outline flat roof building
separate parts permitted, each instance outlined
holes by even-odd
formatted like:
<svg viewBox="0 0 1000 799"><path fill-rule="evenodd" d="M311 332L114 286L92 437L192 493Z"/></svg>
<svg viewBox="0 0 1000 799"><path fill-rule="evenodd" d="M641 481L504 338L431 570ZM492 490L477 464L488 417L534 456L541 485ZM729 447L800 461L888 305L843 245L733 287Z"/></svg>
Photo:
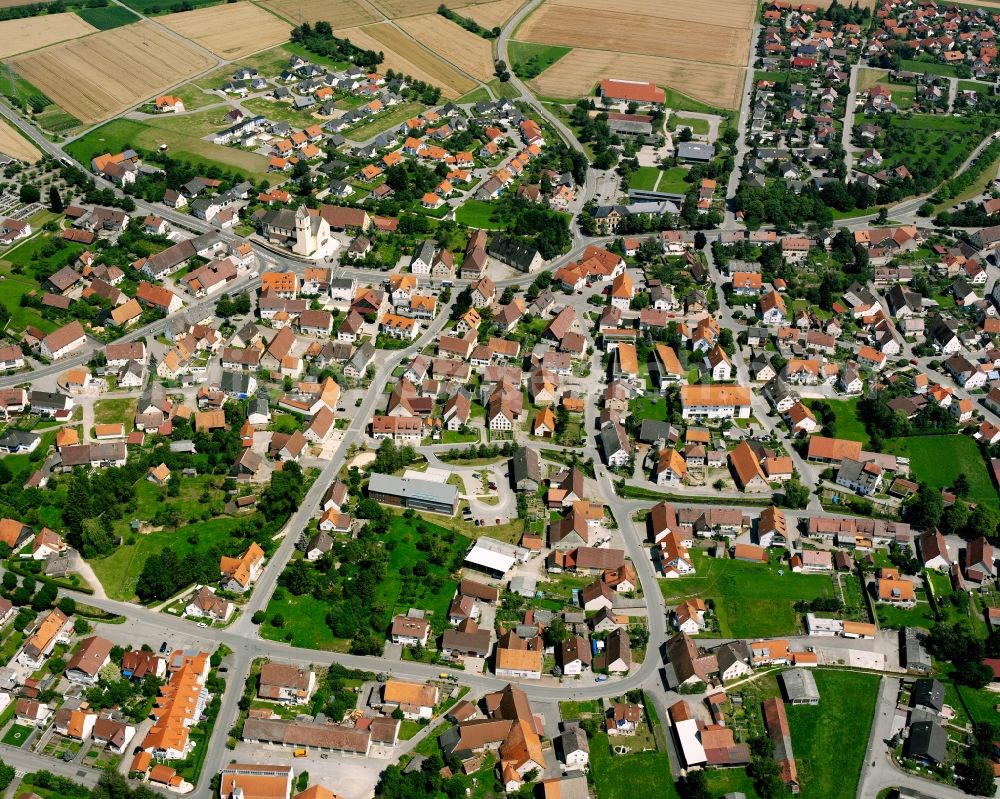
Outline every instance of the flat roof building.
<svg viewBox="0 0 1000 799"><path fill-rule="evenodd" d="M407 508L429 511L453 516L457 508L459 491L454 485L413 478L397 477L390 475L376 473L371 475L368 491L370 497L381 503Z"/></svg>

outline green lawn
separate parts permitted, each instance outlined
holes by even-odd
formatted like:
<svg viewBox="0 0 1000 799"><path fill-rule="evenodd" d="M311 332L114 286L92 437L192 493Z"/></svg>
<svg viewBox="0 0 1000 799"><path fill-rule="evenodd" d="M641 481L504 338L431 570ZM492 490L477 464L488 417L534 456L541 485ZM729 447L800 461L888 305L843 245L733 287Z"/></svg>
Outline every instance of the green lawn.
<svg viewBox="0 0 1000 799"><path fill-rule="evenodd" d="M706 769L707 786L712 797L720 797L726 794L737 792L742 792L749 799L757 799L758 795L754 787L754 780L746 773L745 769L737 768L733 769Z"/></svg>
<svg viewBox="0 0 1000 799"><path fill-rule="evenodd" d="M900 62L900 70L914 72L921 74L930 74L948 77L957 77L957 71L955 66L936 61L929 61L913 59L902 59Z"/></svg>
<svg viewBox="0 0 1000 799"><path fill-rule="evenodd" d="M690 118L679 116L673 116L671 122L675 128L681 126L685 126L690 128L695 135L708 135L710 127L708 121L700 118Z"/></svg>
<svg viewBox="0 0 1000 799"><path fill-rule="evenodd" d="M602 705L600 700L581 700L579 701L565 701L559 703L560 717L565 720L576 720L590 716L601 716L602 712Z"/></svg>
<svg viewBox="0 0 1000 799"><path fill-rule="evenodd" d="M661 86L665 92L665 105L675 111L686 111L721 115L728 113L723 109L711 106L703 102L697 100L677 90L667 86Z"/></svg>
<svg viewBox="0 0 1000 799"><path fill-rule="evenodd" d="M493 217L499 207L495 204L487 201L471 199L464 202L456 211L456 221L460 224L473 228L478 228L492 230L499 230L504 228L504 222Z"/></svg>
<svg viewBox="0 0 1000 799"><path fill-rule="evenodd" d="M298 111L289 103L262 98L253 98L242 101L241 105L249 111L264 116L273 121L280 122L286 122L293 126L303 128L319 122L309 111Z"/></svg>
<svg viewBox="0 0 1000 799"><path fill-rule="evenodd" d="M32 731L32 728L24 725L14 724L2 738L2 744L10 746L19 747L23 745Z"/></svg>
<svg viewBox="0 0 1000 799"><path fill-rule="evenodd" d="M970 490L967 500L974 503L983 502L997 508L998 498L985 463L974 440L969 437L960 435L931 436L911 437L905 440L905 448L911 460L911 473L934 488L946 488L952 485L958 475L964 473L969 480Z"/></svg>
<svg viewBox="0 0 1000 799"><path fill-rule="evenodd" d="M802 799L854 799L873 718L879 681L879 676L844 671L816 670L814 676L822 698L817 706L786 706L792 737L792 745L798 769Z"/></svg>
<svg viewBox="0 0 1000 799"><path fill-rule="evenodd" d="M94 418L95 424L115 424L120 423L125 425L127 431L131 431L134 425L134 420L137 402L136 398L100 399L94 405Z"/></svg>
<svg viewBox="0 0 1000 799"><path fill-rule="evenodd" d="M76 11L77 15L99 30L107 30L130 24L139 21L139 17L131 11L120 6L110 5L109 6L92 8L88 7L81 8Z"/></svg>
<svg viewBox="0 0 1000 799"><path fill-rule="evenodd" d="M689 170L683 167L672 167L663 171L656 189L661 192L665 192L681 194L686 194L690 188L689 175Z"/></svg>
<svg viewBox="0 0 1000 799"><path fill-rule="evenodd" d="M509 67L520 78L529 79L539 75L572 50L569 47L514 41L508 43L508 54L510 61Z"/></svg>
<svg viewBox="0 0 1000 799"><path fill-rule="evenodd" d="M667 406L666 399L660 396L654 395L645 395L633 401L634 406L632 411L638 418L665 421L667 421Z"/></svg>
<svg viewBox="0 0 1000 799"><path fill-rule="evenodd" d="M667 754L658 752L645 752L619 756L612 754L607 733L601 731L590 742L590 767L599 799L637 799L641 797L656 797L660 799L676 799L678 795L674 783Z"/></svg>
<svg viewBox="0 0 1000 799"><path fill-rule="evenodd" d="M485 102L489 101L490 97L488 90L484 87L480 86L459 98L455 102L458 104L472 104L480 102Z"/></svg>
<svg viewBox="0 0 1000 799"><path fill-rule="evenodd" d="M858 399L854 398L846 400L824 400L834 412L836 418L832 430L822 433L831 437L856 441L860 441L863 446L869 446L870 440L865 425L860 419L857 412ZM817 400L806 400L806 404L811 407Z"/></svg>
<svg viewBox="0 0 1000 799"><path fill-rule="evenodd" d="M342 135L354 141L365 141L401 124L406 120L423 112L427 107L418 102L409 102L394 106L373 117L370 122L341 131Z"/></svg>
<svg viewBox="0 0 1000 799"><path fill-rule="evenodd" d="M165 2L162 0L124 0L125 4L136 11L148 16L163 13L167 13L184 10L179 2ZM186 0L185 6L198 8L217 4L222 0Z"/></svg>
<svg viewBox="0 0 1000 799"><path fill-rule="evenodd" d="M944 180L952 176L981 139L979 132L980 120L969 117L957 117L923 114L891 116L887 118L890 130L885 141L879 144L879 150L883 156L886 168L904 164L913 172L932 165L937 167L940 180ZM912 97L913 90L892 88L894 93L894 100L901 109L907 106L903 96L907 90Z"/></svg>
<svg viewBox="0 0 1000 799"><path fill-rule="evenodd" d="M226 545L231 540L230 531L247 522L253 525L254 515L238 518L221 518L180 527L175 530L165 530L137 536L135 544L123 544L106 557L89 561L110 599L129 600L134 599L136 583L147 558L170 547L180 558L194 551L203 551Z"/></svg>
<svg viewBox="0 0 1000 799"><path fill-rule="evenodd" d="M646 167L640 167L632 174L630 182L630 187L634 189L647 190L654 190L662 172L658 167Z"/></svg>
<svg viewBox="0 0 1000 799"><path fill-rule="evenodd" d="M991 84L974 80L959 80L957 84L957 91L974 91L980 94L989 94L991 88Z"/></svg>
<svg viewBox="0 0 1000 799"><path fill-rule="evenodd" d="M349 641L335 638L325 620L330 609L328 604L309 595L295 596L287 592L282 600L271 600L267 607L267 619L259 628L262 638L274 640L288 640L291 645L314 649L346 652L349 648ZM286 620L281 628L274 627L270 621L279 614Z"/></svg>
<svg viewBox="0 0 1000 799"><path fill-rule="evenodd" d="M254 181L268 180L274 177L267 172L267 158L256 153L215 144L200 137L226 127L225 107L176 117L169 115L161 115L145 120L118 119L107 123L68 145L67 149L74 158L88 164L92 157L104 152L117 152L129 146L152 151L158 150L161 144L167 144L170 157L190 161L195 167L218 167L225 170L237 170Z"/></svg>
<svg viewBox="0 0 1000 799"><path fill-rule="evenodd" d="M722 637L767 637L793 634L799 631L799 619L793 607L796 601L833 595L833 585L829 576L819 575L793 574L783 565L784 574L779 576L777 564L761 565L733 560L709 558L700 551L692 551L696 572L695 576L659 580L661 591L669 607L690 596L715 599L715 610Z"/></svg>

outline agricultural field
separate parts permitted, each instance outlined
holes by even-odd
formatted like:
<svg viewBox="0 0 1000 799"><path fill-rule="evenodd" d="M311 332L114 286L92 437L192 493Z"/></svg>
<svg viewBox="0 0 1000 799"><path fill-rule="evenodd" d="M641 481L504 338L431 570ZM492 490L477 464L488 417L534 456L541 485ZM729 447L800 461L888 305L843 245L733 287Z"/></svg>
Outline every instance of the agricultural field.
<svg viewBox="0 0 1000 799"><path fill-rule="evenodd" d="M270 13L249 2L239 2L219 5L168 15L159 19L162 24L227 60L237 59L257 51L272 47L288 40L291 26Z"/></svg>
<svg viewBox="0 0 1000 799"><path fill-rule="evenodd" d="M114 5L92 8L88 7L79 9L76 13L90 24L100 30L108 30L131 24L139 21L139 16L125 7Z"/></svg>
<svg viewBox="0 0 1000 799"><path fill-rule="evenodd" d="M448 19L436 13L425 15L405 18L396 23L415 39L451 63L459 66L465 72L483 81L488 80L493 76L494 70L491 43L485 39L470 32Z"/></svg>
<svg viewBox="0 0 1000 799"><path fill-rule="evenodd" d="M226 126L218 123L226 111L217 109L178 117L163 115L152 117L142 121L123 119L114 120L92 131L69 145L68 149L74 157L86 163L96 154L108 151L119 151L126 145L155 151L162 144L167 144L172 157L198 164L238 170L254 181L268 179L267 158L255 153L214 144L199 138L211 131Z"/></svg>
<svg viewBox="0 0 1000 799"><path fill-rule="evenodd" d="M442 4L440 0L373 0L372 4L387 17L393 20L404 17L435 13L438 7ZM470 4L464 0L445 0L444 5L455 10L460 10Z"/></svg>
<svg viewBox="0 0 1000 799"><path fill-rule="evenodd" d="M691 62L706 62L741 66L746 63L749 46L749 28L712 27L653 14L646 16L625 13L620 7L614 10L588 9L584 12L572 6L542 5L517 31L518 40L641 55L658 55L668 51L674 59Z"/></svg>
<svg viewBox="0 0 1000 799"><path fill-rule="evenodd" d="M19 134L17 130L4 121L0 121L0 151L11 156L30 163L35 163L41 157L41 153L33 143Z"/></svg>
<svg viewBox="0 0 1000 799"><path fill-rule="evenodd" d="M72 13L57 13L0 22L0 58L43 48L56 43L81 37L96 32L97 28Z"/></svg>
<svg viewBox="0 0 1000 799"><path fill-rule="evenodd" d="M473 20L488 29L501 26L515 14L520 7L524 4L525 0L497 0L489 2L462 8L460 12L462 16Z"/></svg>
<svg viewBox="0 0 1000 799"><path fill-rule="evenodd" d="M707 105L725 109L738 109L743 82L743 69L720 64L695 63L672 58L580 48L576 48L531 82L532 88L541 96L572 99L592 95L600 80L611 75L619 79L645 80L670 87L681 87L686 95Z"/></svg>
<svg viewBox="0 0 1000 799"><path fill-rule="evenodd" d="M422 81L441 87L443 96L451 100L470 91L476 86L474 81L419 44L400 30L384 22L343 31L339 33L358 47L383 52L385 59L381 67L402 72Z"/></svg>
<svg viewBox="0 0 1000 799"><path fill-rule="evenodd" d="M377 21L378 17L369 7L354 0L263 0L263 7L285 18L294 24L304 21L311 23L319 21L327 21L338 29L360 26Z"/></svg>
<svg viewBox="0 0 1000 799"><path fill-rule="evenodd" d="M623 14L628 14L646 17L657 17L702 25L750 29L753 24L755 16L755 6L742 0L707 0L697 3L664 3L659 0L625 0L615 4L615 9ZM607 4L601 0L548 0L546 5L557 6L566 6L588 10L606 10Z"/></svg>
<svg viewBox="0 0 1000 799"><path fill-rule="evenodd" d="M699 549L692 552L696 569L695 576L660 580L660 587L669 607L687 597L711 598L715 600L715 609L721 635L727 637L767 637L794 634L799 630L799 620L794 608L795 601L833 596L833 586L829 575L792 574L785 566L783 575L778 574L779 566L775 564L761 565L724 558L716 559L708 557Z"/></svg>
<svg viewBox="0 0 1000 799"><path fill-rule="evenodd" d="M509 65L515 74L522 78L533 78L540 74L571 51L571 48L552 45L545 45L528 42L511 41L508 46Z"/></svg>
<svg viewBox="0 0 1000 799"><path fill-rule="evenodd" d="M56 45L11 59L11 64L16 71L62 109L84 123L94 124L122 112L142 100L169 88L213 66L211 59L190 44L181 41L151 23L143 22ZM74 76L72 81L65 80L67 75Z"/></svg>

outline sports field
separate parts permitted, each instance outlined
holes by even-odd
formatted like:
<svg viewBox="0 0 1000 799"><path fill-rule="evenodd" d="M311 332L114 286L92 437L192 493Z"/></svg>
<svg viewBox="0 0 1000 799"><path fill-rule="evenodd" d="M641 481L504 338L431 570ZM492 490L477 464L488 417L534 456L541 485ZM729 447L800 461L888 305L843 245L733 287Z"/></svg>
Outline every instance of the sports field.
<svg viewBox="0 0 1000 799"><path fill-rule="evenodd" d="M799 631L799 620L794 608L795 601L834 595L831 577L824 575L792 574L785 565L780 575L778 566L736 561L728 558L712 559L697 550L692 552L696 571L694 576L658 581L669 608L686 598L698 597L715 599L715 609L721 635L728 637L768 637L793 634Z"/></svg>
<svg viewBox="0 0 1000 799"><path fill-rule="evenodd" d="M462 70L483 81L489 80L494 75L494 64L491 45L489 41L466 30L457 24L437 13L400 19L397 24L419 42L453 64L460 66Z"/></svg>
<svg viewBox="0 0 1000 799"><path fill-rule="evenodd" d="M212 6L162 17L158 21L178 33L227 60L234 60L254 52L269 48L288 40L291 26L274 15L249 2L239 2Z"/></svg>
<svg viewBox="0 0 1000 799"><path fill-rule="evenodd" d="M442 88L442 95L452 100L472 90L477 85L472 79L462 74L451 65L423 47L401 30L393 27L386 22L343 31L339 33L357 46L384 53L383 68L397 71Z"/></svg>
<svg viewBox="0 0 1000 799"><path fill-rule="evenodd" d="M263 0L263 6L297 25L302 21L313 23L326 20L338 30L376 22L379 18L369 7L353 0Z"/></svg>
<svg viewBox="0 0 1000 799"><path fill-rule="evenodd" d="M0 58L34 50L67 40L74 39L94 32L98 30L73 13L57 13L0 22Z"/></svg>
<svg viewBox="0 0 1000 799"><path fill-rule="evenodd" d="M149 22L141 22L17 56L10 61L15 71L45 94L58 106L84 123L98 123L211 67L214 63L208 55Z"/></svg>
<svg viewBox="0 0 1000 799"><path fill-rule="evenodd" d="M14 128L4 121L0 121L0 152L30 163L34 163L41 157L41 153L34 144L19 134Z"/></svg>
<svg viewBox="0 0 1000 799"><path fill-rule="evenodd" d="M473 20L488 29L500 26L513 16L520 7L524 4L525 0L497 0L489 2L462 8L459 12L462 16Z"/></svg>
<svg viewBox="0 0 1000 799"><path fill-rule="evenodd" d="M530 83L538 94L547 97L572 99L591 95L602 78L611 77L622 79L646 81L679 89L690 97L714 107L729 109L737 109L743 82L743 70L732 66L689 62L671 58L579 48L575 48Z"/></svg>

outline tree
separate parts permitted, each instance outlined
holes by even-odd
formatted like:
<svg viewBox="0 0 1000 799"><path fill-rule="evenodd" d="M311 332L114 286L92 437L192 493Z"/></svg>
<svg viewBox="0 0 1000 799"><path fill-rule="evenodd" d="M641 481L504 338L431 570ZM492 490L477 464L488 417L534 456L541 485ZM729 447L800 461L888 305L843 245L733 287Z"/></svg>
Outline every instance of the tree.
<svg viewBox="0 0 1000 799"><path fill-rule="evenodd" d="M808 507L810 493L808 487L802 484L798 478L794 477L784 485L781 505L788 508L797 509Z"/></svg>
<svg viewBox="0 0 1000 799"><path fill-rule="evenodd" d="M25 184L21 186L19 193L19 198L21 202L27 204L40 202L40 192L38 188L32 185Z"/></svg>
<svg viewBox="0 0 1000 799"><path fill-rule="evenodd" d="M913 521L918 527L932 528L939 525L943 511L943 499L940 492L923 482L907 507Z"/></svg>
<svg viewBox="0 0 1000 799"><path fill-rule="evenodd" d="M970 488L968 478L964 472L963 473L959 473L954 482L952 488L953 493L960 497L964 497L968 495Z"/></svg>
<svg viewBox="0 0 1000 799"><path fill-rule="evenodd" d="M16 776L15 769L11 766L0 760L0 791L6 791L7 788Z"/></svg>
<svg viewBox="0 0 1000 799"><path fill-rule="evenodd" d="M263 610L255 611L251 618L251 622L256 625L260 625L266 620L266 614Z"/></svg>
<svg viewBox="0 0 1000 799"><path fill-rule="evenodd" d="M986 796L990 797L996 795L996 786L991 762L982 756L974 756L957 765L957 786L968 794L980 796Z"/></svg>
<svg viewBox="0 0 1000 799"><path fill-rule="evenodd" d="M63 201L57 188L54 184L50 186L49 193L49 207L52 212L58 214L63 212L64 208Z"/></svg>
<svg viewBox="0 0 1000 799"><path fill-rule="evenodd" d="M712 799L712 795L709 790L707 784L706 776L704 771L699 770L690 772L678 780L677 785L678 792L682 799Z"/></svg>

